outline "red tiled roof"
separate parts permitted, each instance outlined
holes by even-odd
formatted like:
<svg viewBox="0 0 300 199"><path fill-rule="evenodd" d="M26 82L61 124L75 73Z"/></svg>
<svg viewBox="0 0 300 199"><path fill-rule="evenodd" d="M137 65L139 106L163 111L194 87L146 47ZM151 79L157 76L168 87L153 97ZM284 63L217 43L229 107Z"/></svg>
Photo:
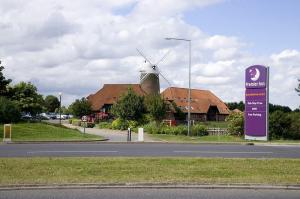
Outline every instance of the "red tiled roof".
<svg viewBox="0 0 300 199"><path fill-rule="evenodd" d="M191 89L191 113L207 113L209 109L210 106L216 106L218 109L220 114L229 114L229 110L225 103L222 101L210 91L206 90ZM189 89L185 88L170 87L165 90L162 93L163 98L167 100L171 100L175 102L178 107L180 107L183 112L188 112L188 90Z"/></svg>
<svg viewBox="0 0 300 199"><path fill-rule="evenodd" d="M93 112L94 111L98 111L102 108L104 104L111 104L115 103L122 94L127 92L129 87L131 87L136 94L141 95L146 95L146 94L141 88L140 84L104 84L103 88L94 94L89 95L87 98L90 103L91 103Z"/></svg>

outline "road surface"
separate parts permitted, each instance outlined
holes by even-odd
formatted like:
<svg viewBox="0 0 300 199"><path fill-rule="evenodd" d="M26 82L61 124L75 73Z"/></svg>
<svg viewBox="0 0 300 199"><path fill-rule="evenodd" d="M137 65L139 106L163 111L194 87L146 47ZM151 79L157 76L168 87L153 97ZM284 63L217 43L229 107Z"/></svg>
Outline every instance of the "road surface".
<svg viewBox="0 0 300 199"><path fill-rule="evenodd" d="M95 199L93 198L118 199L124 198L133 199L148 199L152 198L159 199L182 199L186 198L191 199L197 198L206 199L269 199L299 199L300 194L300 190L257 190L249 189L251 190L243 189L51 189L47 190L41 189L43 190L20 190L4 191L0 191L0 199L36 199L40 198L63 199Z"/></svg>
<svg viewBox="0 0 300 199"><path fill-rule="evenodd" d="M48 143L46 144L0 144L0 157L74 157L97 156L126 156L130 157L137 156L142 156L161 157L165 156L180 157L215 157L238 158L300 158L300 146L268 146L246 145L239 145L219 144L215 145L211 144L177 144L155 143L126 143L122 144L112 143L54 143L56 144Z"/></svg>

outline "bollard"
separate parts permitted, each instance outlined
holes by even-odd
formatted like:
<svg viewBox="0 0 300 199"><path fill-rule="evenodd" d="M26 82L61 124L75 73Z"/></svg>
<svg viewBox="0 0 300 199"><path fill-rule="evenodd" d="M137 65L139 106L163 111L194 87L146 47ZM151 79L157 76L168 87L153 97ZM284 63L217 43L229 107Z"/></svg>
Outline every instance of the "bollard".
<svg viewBox="0 0 300 199"><path fill-rule="evenodd" d="M144 129L142 128L138 128L138 140L139 142L143 142L144 140Z"/></svg>
<svg viewBox="0 0 300 199"><path fill-rule="evenodd" d="M128 128L127 141L130 142L131 140L131 128Z"/></svg>

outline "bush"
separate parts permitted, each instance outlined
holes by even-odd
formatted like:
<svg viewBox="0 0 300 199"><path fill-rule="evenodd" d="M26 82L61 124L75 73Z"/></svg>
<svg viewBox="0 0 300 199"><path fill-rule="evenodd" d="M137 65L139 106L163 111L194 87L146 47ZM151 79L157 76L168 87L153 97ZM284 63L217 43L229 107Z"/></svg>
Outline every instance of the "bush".
<svg viewBox="0 0 300 199"><path fill-rule="evenodd" d="M0 123L7 123L16 122L20 121L21 117L21 115L17 105L14 102L10 101L4 97L0 97Z"/></svg>
<svg viewBox="0 0 300 199"><path fill-rule="evenodd" d="M199 124L192 126L191 131L191 135L194 136L204 136L208 135L208 131L206 126Z"/></svg>
<svg viewBox="0 0 300 199"><path fill-rule="evenodd" d="M68 120L69 124L72 124L72 120L74 119L70 119Z"/></svg>
<svg viewBox="0 0 300 199"><path fill-rule="evenodd" d="M289 117L291 121L291 124L290 129L288 135L289 138L294 139L300 139L300 112L293 112L295 113L291 113L290 112Z"/></svg>
<svg viewBox="0 0 300 199"><path fill-rule="evenodd" d="M234 135L242 136L244 133L244 118L243 113L231 113L226 119L226 120L228 123L228 130L229 134Z"/></svg>
<svg viewBox="0 0 300 199"><path fill-rule="evenodd" d="M129 123L128 125L128 121L120 119L121 118L117 118L117 119L113 121L111 127L112 125L112 129L124 130L128 129Z"/></svg>
<svg viewBox="0 0 300 199"><path fill-rule="evenodd" d="M72 125L79 126L81 126L81 120L77 119L73 119L72 121Z"/></svg>
<svg viewBox="0 0 300 199"><path fill-rule="evenodd" d="M99 122L98 127L101 129L111 129L112 128L112 124L109 122Z"/></svg>
<svg viewBox="0 0 300 199"><path fill-rule="evenodd" d="M93 122L81 122L81 127L84 127L85 126L86 128L93 128L95 125ZM85 125L86 125L86 126Z"/></svg>
<svg viewBox="0 0 300 199"><path fill-rule="evenodd" d="M276 111L272 113L271 112L269 119L269 133L270 139L275 139L286 138L290 137L288 135L290 130L292 121L291 118L289 118L287 113L285 113L282 111Z"/></svg>

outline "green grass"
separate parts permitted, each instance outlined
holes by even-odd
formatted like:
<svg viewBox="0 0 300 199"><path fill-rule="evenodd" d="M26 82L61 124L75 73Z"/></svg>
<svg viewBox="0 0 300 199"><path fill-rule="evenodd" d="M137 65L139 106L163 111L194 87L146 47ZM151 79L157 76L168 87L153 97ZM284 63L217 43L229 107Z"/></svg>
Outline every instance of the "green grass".
<svg viewBox="0 0 300 199"><path fill-rule="evenodd" d="M248 183L271 184L300 184L300 159L235 159L213 158L117 158L113 158L108 158L0 158L0 185L17 184L44 184L77 183L190 183Z"/></svg>
<svg viewBox="0 0 300 199"><path fill-rule="evenodd" d="M12 124L12 141L68 141L91 140L97 140L102 139L102 137L94 135L84 134L77 130L71 129L69 129L63 126L55 125L44 123L19 123L15 124ZM3 138L3 125L1 125L0 128L0 138Z"/></svg>
<svg viewBox="0 0 300 199"><path fill-rule="evenodd" d="M148 134L150 138L151 138L158 141L177 142L197 143L202 142L246 142L243 138L235 136L226 135L220 136L192 136L174 135L156 134Z"/></svg>

